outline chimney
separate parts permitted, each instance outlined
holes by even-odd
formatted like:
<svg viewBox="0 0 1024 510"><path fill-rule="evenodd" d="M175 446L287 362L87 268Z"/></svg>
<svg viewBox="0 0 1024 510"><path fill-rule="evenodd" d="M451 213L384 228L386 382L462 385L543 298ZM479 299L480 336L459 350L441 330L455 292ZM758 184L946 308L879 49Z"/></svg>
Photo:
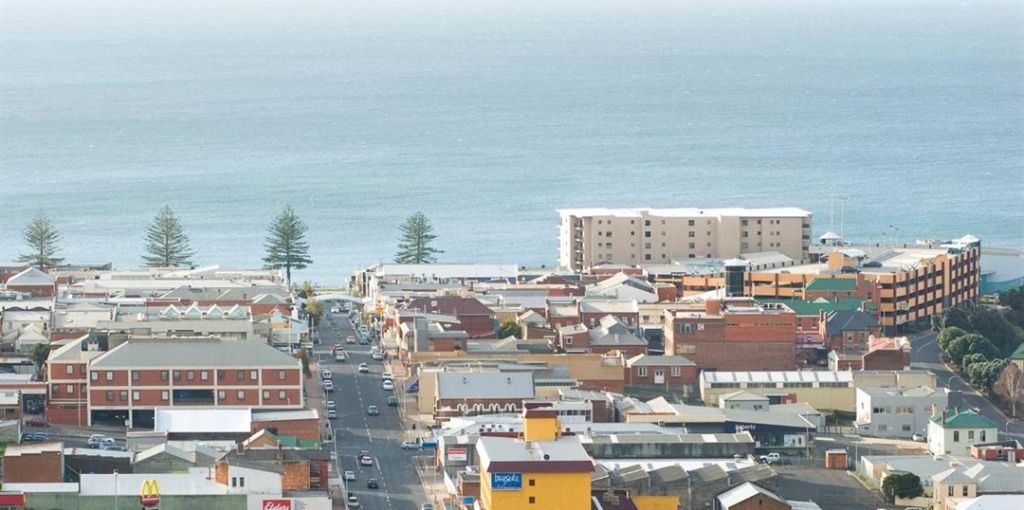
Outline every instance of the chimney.
<svg viewBox="0 0 1024 510"><path fill-rule="evenodd" d="M720 315L721 301L717 300L710 299L705 302L705 314L712 316L716 316Z"/></svg>
<svg viewBox="0 0 1024 510"><path fill-rule="evenodd" d="M277 459L278 461L282 461L284 456L283 453L283 449L280 441L278 441L277 448Z"/></svg>
<svg viewBox="0 0 1024 510"><path fill-rule="evenodd" d="M239 442L236 446L237 446L236 450L238 455L243 455L245 450L245 447L243 442Z"/></svg>

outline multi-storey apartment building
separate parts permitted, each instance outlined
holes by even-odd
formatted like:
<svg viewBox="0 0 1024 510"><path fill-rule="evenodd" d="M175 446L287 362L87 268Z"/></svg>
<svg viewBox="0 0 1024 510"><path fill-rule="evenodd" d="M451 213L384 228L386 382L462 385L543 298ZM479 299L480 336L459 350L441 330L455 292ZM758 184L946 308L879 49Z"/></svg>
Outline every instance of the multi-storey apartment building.
<svg viewBox="0 0 1024 510"><path fill-rule="evenodd" d="M638 265L665 264L675 260L713 258L733 258L745 253L773 251L799 261L807 258L811 242L811 212L796 208L747 209L742 208L714 209L681 208L669 209L594 209L560 209L560 266L576 271L582 271L603 263Z"/></svg>
<svg viewBox="0 0 1024 510"><path fill-rule="evenodd" d="M47 369L50 398L48 416L52 423L91 425L98 422L124 424L137 427L151 426L156 408L191 406L239 407L258 409L299 409L303 407L301 361L262 343L225 341L214 338L132 338L117 345L93 343L84 337L53 352L47 362Z"/></svg>
<svg viewBox="0 0 1024 510"><path fill-rule="evenodd" d="M826 261L783 268L745 272L742 294L759 298L802 298L816 286L815 281L823 279L843 279L860 280L872 287L866 290L865 297L877 304L880 323L884 334L895 335L896 328L905 324L924 321L946 308L964 305L978 299L980 279L980 241L970 236L939 246L881 247L849 248L828 253ZM726 284L724 271L712 274L683 276L675 280L685 297L723 288Z"/></svg>

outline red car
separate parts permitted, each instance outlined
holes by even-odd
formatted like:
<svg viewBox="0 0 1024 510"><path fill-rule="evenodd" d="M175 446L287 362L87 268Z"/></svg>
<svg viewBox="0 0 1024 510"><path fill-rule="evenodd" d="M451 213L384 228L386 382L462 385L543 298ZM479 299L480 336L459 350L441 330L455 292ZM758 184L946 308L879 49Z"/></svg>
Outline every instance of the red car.
<svg viewBox="0 0 1024 510"><path fill-rule="evenodd" d="M38 418L32 418L25 420L25 425L35 427L49 427L48 423L44 419Z"/></svg>

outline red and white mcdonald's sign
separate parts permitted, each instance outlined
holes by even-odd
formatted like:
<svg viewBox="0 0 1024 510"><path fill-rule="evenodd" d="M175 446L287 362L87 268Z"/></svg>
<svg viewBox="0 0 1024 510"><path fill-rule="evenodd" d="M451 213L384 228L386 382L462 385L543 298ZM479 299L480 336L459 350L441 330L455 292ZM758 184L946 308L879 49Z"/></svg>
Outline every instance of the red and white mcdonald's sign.
<svg viewBox="0 0 1024 510"><path fill-rule="evenodd" d="M267 499L263 501L262 506L262 510L292 510L292 501L289 499Z"/></svg>

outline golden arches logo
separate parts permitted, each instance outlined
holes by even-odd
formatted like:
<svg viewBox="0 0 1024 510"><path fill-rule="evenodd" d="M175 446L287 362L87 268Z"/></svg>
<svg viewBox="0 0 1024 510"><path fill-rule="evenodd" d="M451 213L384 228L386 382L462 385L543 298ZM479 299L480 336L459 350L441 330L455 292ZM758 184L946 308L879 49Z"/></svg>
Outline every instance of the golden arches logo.
<svg viewBox="0 0 1024 510"><path fill-rule="evenodd" d="M146 498L159 497L160 493L159 485L157 480L146 480L142 483L140 491L140 497Z"/></svg>

